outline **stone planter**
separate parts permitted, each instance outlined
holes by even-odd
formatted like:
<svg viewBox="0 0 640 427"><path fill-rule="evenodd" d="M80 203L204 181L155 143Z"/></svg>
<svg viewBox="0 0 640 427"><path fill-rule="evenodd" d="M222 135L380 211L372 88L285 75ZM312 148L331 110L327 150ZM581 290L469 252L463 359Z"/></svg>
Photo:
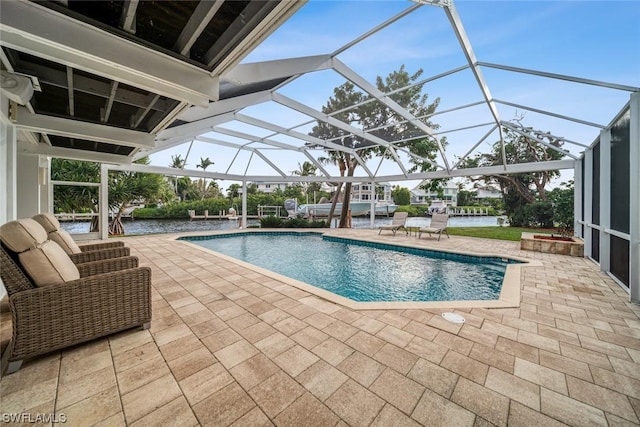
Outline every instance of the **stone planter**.
<svg viewBox="0 0 640 427"><path fill-rule="evenodd" d="M584 242L580 239L574 237L571 241L558 241L534 238L534 233L523 232L521 238L521 250L527 250L540 252L580 257L584 257Z"/></svg>

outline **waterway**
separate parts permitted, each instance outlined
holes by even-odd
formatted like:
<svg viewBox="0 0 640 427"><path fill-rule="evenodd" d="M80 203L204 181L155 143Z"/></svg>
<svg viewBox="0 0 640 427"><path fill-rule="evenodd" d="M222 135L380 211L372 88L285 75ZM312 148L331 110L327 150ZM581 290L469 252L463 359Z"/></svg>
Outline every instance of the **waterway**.
<svg viewBox="0 0 640 427"><path fill-rule="evenodd" d="M125 233L129 235L173 233L199 231L239 229L239 222L235 220L222 219L189 221L190 220L137 220L131 221L126 218L123 222ZM456 227L497 226L497 217L489 216L477 216L473 217L453 217L449 219L449 226ZM61 222L62 228L72 234L89 233L89 221L77 221L75 222ZM410 217L407 221L407 226L428 226L431 218L418 217ZM370 228L370 219L366 217L352 218L352 228ZM383 218L375 218L374 228L392 222L392 218ZM259 220L249 220L247 226L258 225ZM335 226L335 220L331 226Z"/></svg>

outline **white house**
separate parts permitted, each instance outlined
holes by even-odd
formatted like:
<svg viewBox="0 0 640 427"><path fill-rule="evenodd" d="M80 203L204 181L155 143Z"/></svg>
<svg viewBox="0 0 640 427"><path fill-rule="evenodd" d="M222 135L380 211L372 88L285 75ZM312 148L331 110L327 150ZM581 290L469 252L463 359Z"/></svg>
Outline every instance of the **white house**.
<svg viewBox="0 0 640 427"><path fill-rule="evenodd" d="M491 186L487 186L483 187L477 187L477 198L479 202L486 199L498 199L502 197L502 193L497 189Z"/></svg>
<svg viewBox="0 0 640 427"><path fill-rule="evenodd" d="M357 183L352 185L351 194L351 202L362 202L371 200L371 183ZM393 203L392 194L392 186L387 182L376 183L376 187L374 196L376 202L384 202Z"/></svg>
<svg viewBox="0 0 640 427"><path fill-rule="evenodd" d="M411 190L411 204L430 204L432 200L441 200L448 206L457 206L458 185L451 180L446 181L443 185L442 194L436 191L426 190L420 187L429 184L428 180L424 180Z"/></svg>
<svg viewBox="0 0 640 427"><path fill-rule="evenodd" d="M257 190L264 193L271 193L279 189L283 191L291 184L287 183L272 183L255 182L249 184L254 184L257 186Z"/></svg>

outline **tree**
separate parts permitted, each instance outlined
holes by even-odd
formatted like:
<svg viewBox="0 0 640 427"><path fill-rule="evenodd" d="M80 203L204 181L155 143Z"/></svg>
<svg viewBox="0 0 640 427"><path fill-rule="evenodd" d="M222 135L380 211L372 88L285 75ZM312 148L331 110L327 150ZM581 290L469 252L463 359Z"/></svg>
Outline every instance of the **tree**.
<svg viewBox="0 0 640 427"><path fill-rule="evenodd" d="M214 164L214 162L210 160L210 158L209 157L203 158L201 156L200 161L200 162L197 166L196 164L196 168L202 168L204 172L210 166ZM201 199L203 200L207 194L207 180L205 177L198 181L201 183Z"/></svg>
<svg viewBox="0 0 640 427"><path fill-rule="evenodd" d="M298 170L291 171L292 175L305 176L315 176L317 171L317 167L312 163L308 161L301 163L303 164L298 163ZM310 192L319 191L320 187L320 183L314 182L301 182L299 183L303 190L304 196L308 196Z"/></svg>
<svg viewBox="0 0 640 427"><path fill-rule="evenodd" d="M183 159L180 154L176 154L171 156L171 162L168 167L179 169L183 169L186 165L186 159ZM179 191L178 184L179 178L176 176L172 176L171 180L176 196L183 200L182 193L183 192Z"/></svg>
<svg viewBox="0 0 640 427"><path fill-rule="evenodd" d="M231 199L232 199L239 196L240 195L240 191L242 187L240 184L232 184L228 187L227 192L227 197Z"/></svg>
<svg viewBox="0 0 640 427"><path fill-rule="evenodd" d="M140 200L150 204L168 200L168 196L171 192L166 181L162 175L135 172L113 171L109 175L109 198L108 203L110 210L116 210L116 215L109 226L109 234L124 234L124 229L121 218L125 209L131 202ZM73 186L60 186L61 191L54 193L54 202L57 208L67 211L77 211L90 210L98 213L99 200L97 187ZM98 163L61 159L53 159L51 175L53 180L80 182L99 182L100 172L100 167ZM98 231L99 224L98 217L93 217L89 231L94 232ZM135 162L141 164L149 164L148 156Z"/></svg>
<svg viewBox="0 0 640 427"><path fill-rule="evenodd" d="M457 195L457 206L472 206L476 204L476 200L478 193L474 190L471 191L463 189L459 189Z"/></svg>
<svg viewBox="0 0 640 427"><path fill-rule="evenodd" d="M401 116L381 102L363 102L369 97L357 90L351 81L334 88L333 95L322 108L323 114L331 114L335 118L345 123L350 124L368 131L373 135L389 142L402 141L395 143L393 147L407 147L411 153L412 172L418 170L422 171L433 170L434 166L431 161L435 160L437 153L437 145L433 139L420 137L424 132L407 121ZM375 156L389 158L393 157L386 147L379 145L319 120L309 134L356 151L359 157L365 161ZM392 93L389 97L416 117L420 117L424 123L434 129L438 127L424 118L435 112L439 102L439 98L427 105L428 96L422 93L422 85L417 85ZM419 70L413 74L409 74L403 64L399 70L392 72L384 79L378 75L376 82L376 88L386 94L406 87L417 81L423 71ZM358 159L349 152L326 148L327 156L319 160L325 163L330 163L338 166L341 176L353 176L358 164ZM351 182L345 184L341 217L339 227L345 227L347 222L348 203L350 198ZM342 190L342 182L339 182L330 213L330 221L335 208L335 204ZM349 108L358 103L357 107Z"/></svg>
<svg viewBox="0 0 640 427"><path fill-rule="evenodd" d="M573 235L574 223L574 182L572 180L567 183L562 183L560 187L555 188L551 191L547 193L548 197L551 202L553 209L553 219L555 224L557 224L560 234L567 237Z"/></svg>
<svg viewBox="0 0 640 427"><path fill-rule="evenodd" d="M546 195L546 186L554 178L560 175L558 170L547 170L549 171L515 174L506 174L484 175L480 177L471 177L470 180L476 182L481 181L488 185L492 184L498 186L502 193L506 212L511 226L526 226L532 223L549 225L550 218ZM507 164L511 164L558 160L564 157L563 153L539 143L532 139L505 128L504 133L504 148ZM461 168L473 168L485 166L495 166L503 164L502 148L499 141L493 144L491 152L470 157L461 162ZM544 133L535 136L560 150L563 142ZM527 208L525 207L539 202L539 206Z"/></svg>
<svg viewBox="0 0 640 427"><path fill-rule="evenodd" d="M124 171L118 171L109 173L109 206L111 210L115 210L116 214L114 218L109 225L109 234L116 235L124 234L124 227L122 221L122 215L127 207L134 201L141 201L155 203L164 192L163 187L167 185L162 175L147 173ZM134 162L140 164L149 164L149 157L144 157Z"/></svg>
<svg viewBox="0 0 640 427"><path fill-rule="evenodd" d="M54 192L54 204L56 212L98 212L99 208L99 198L98 187L92 186L79 186L57 185ZM99 183L100 179L100 165L97 163L82 161L53 158L51 166L51 179L55 181L64 181L90 183ZM98 217L93 216L91 221L90 230L92 232L98 231L99 223Z"/></svg>
<svg viewBox="0 0 640 427"><path fill-rule="evenodd" d="M410 205L411 195L409 189L402 187L396 186L392 191L392 196L393 200L396 205Z"/></svg>

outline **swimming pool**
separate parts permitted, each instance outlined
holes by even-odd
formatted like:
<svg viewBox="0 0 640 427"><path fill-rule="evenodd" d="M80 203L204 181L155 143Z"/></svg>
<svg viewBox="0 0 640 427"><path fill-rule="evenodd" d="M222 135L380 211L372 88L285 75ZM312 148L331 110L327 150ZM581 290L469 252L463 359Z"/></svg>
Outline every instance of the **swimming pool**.
<svg viewBox="0 0 640 427"><path fill-rule="evenodd" d="M209 249L326 290L352 300L362 302L457 301L498 300L507 265L518 261L494 257L482 257L362 241L302 232L241 232L236 233L179 238Z"/></svg>

